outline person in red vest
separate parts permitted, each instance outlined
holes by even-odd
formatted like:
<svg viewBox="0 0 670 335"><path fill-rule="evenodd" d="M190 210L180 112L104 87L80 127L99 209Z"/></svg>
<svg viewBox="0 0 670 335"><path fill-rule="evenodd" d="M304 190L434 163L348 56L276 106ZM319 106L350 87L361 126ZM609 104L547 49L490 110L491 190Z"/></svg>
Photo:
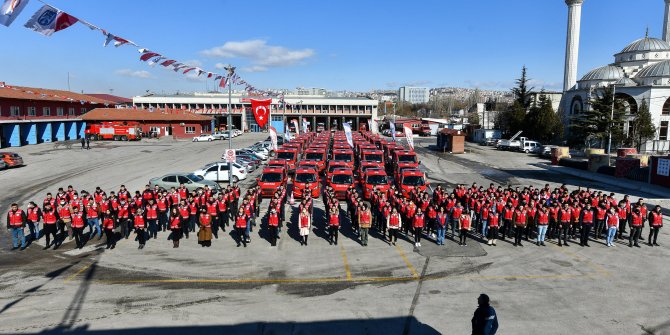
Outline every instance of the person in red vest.
<svg viewBox="0 0 670 335"><path fill-rule="evenodd" d="M522 240L522 234L527 224L527 213L523 206L520 204L514 212L513 219L515 230L514 229L515 234L514 247L519 246L523 247Z"/></svg>
<svg viewBox="0 0 670 335"><path fill-rule="evenodd" d="M210 216L212 220L211 229L212 233L217 240L218 238L219 223L218 212L218 203L213 197L209 197L207 201L203 207Z"/></svg>
<svg viewBox="0 0 670 335"><path fill-rule="evenodd" d="M203 247L210 247L212 238L212 228L213 220L212 216L208 213L207 209L203 207L200 211L198 218L198 222L200 229L198 233L198 243Z"/></svg>
<svg viewBox="0 0 670 335"><path fill-rule="evenodd" d="M503 241L508 237L508 233L511 234L513 225L514 207L513 202L508 200L507 205L503 209L501 214L502 222L500 230L501 238Z"/></svg>
<svg viewBox="0 0 670 335"><path fill-rule="evenodd" d="M268 215L268 227L270 231L270 238L271 246L276 246L277 239L278 233L279 217L277 212L275 208L271 208L270 213Z"/></svg>
<svg viewBox="0 0 670 335"><path fill-rule="evenodd" d="M459 245L463 246L467 246L466 240L467 238L468 233L471 227L471 219L469 215L464 213L460 217L458 221L460 234L459 235Z"/></svg>
<svg viewBox="0 0 670 335"><path fill-rule="evenodd" d="M640 211L639 207L635 206L630 215L630 224L631 232L629 236L629 248L634 246L639 248L640 246L638 242L644 222L643 221L643 217Z"/></svg>
<svg viewBox="0 0 670 335"><path fill-rule="evenodd" d="M595 220L595 215L590 203L586 203L585 208L581 211L579 220L581 228L580 245L583 246L589 247L589 237L591 229Z"/></svg>
<svg viewBox="0 0 670 335"><path fill-rule="evenodd" d="M190 210L190 208L185 199L181 199L177 208L181 219L181 223L182 231L185 236L186 239L188 239L189 235Z"/></svg>
<svg viewBox="0 0 670 335"><path fill-rule="evenodd" d="M247 221L242 211L238 211L236 220L235 221L235 229L237 233L237 247L239 247L241 243L242 244L246 247L246 235L245 237L247 226Z"/></svg>
<svg viewBox="0 0 670 335"><path fill-rule="evenodd" d="M162 193L158 193L157 198L155 203L156 203L158 210L158 227L159 231L161 230L165 232L168 227L168 212L170 207L170 203L169 203L167 191L163 191Z"/></svg>
<svg viewBox="0 0 670 335"><path fill-rule="evenodd" d="M387 225L389 232L389 240L394 246L397 241L398 230L402 227L402 221L401 216L398 212L395 206L391 211L390 215L387 219Z"/></svg>
<svg viewBox="0 0 670 335"><path fill-rule="evenodd" d="M147 219L143 209L141 207L137 209L136 213L133 218L134 228L137 235L137 239L139 244L138 249L143 249L145 245L146 241L147 227Z"/></svg>
<svg viewBox="0 0 670 335"><path fill-rule="evenodd" d="M490 210L488 213L487 223L488 227L488 245L496 246L496 242L498 237L498 231L500 223L500 216L499 212Z"/></svg>
<svg viewBox="0 0 670 335"><path fill-rule="evenodd" d="M336 246L338 243L338 233L340 225L340 221L339 210L336 205L335 207L334 205L330 207L329 214L328 226L329 230L329 242L331 246L334 243Z"/></svg>
<svg viewBox="0 0 670 335"><path fill-rule="evenodd" d="M550 214L548 209L543 205L541 205L534 218L535 224L537 227L537 237L536 246L545 246L545 242L544 244L550 220Z"/></svg>
<svg viewBox="0 0 670 335"><path fill-rule="evenodd" d="M173 242L173 248L178 248L181 237L183 233L182 228L182 223L183 221L181 216L177 207L172 207L170 211L169 220L169 230L171 231L170 238Z"/></svg>
<svg viewBox="0 0 670 335"><path fill-rule="evenodd" d="M311 217L309 213L309 209L307 207L303 207L299 215L299 221L298 223L299 227L299 231L301 238L301 246L306 246L308 242L308 237L311 230Z"/></svg>
<svg viewBox="0 0 670 335"><path fill-rule="evenodd" d="M226 226L229 220L228 214L228 210L227 197L224 197L223 192L219 192L217 196L216 205L217 203L217 210L218 226L224 233L226 230Z"/></svg>
<svg viewBox="0 0 670 335"><path fill-rule="evenodd" d="M422 232L424 228L426 219L425 220L425 216L421 210L421 208L417 208L416 213L412 219L412 226L415 242L415 247L421 247L421 238Z"/></svg>
<svg viewBox="0 0 670 335"><path fill-rule="evenodd" d="M158 217L159 215L158 210L158 206L153 198L147 198L146 201L145 212L145 216L147 221L149 236L150 240L152 238L157 239L157 233L159 229L158 222ZM150 189L149 191L145 191L145 194L151 193Z"/></svg>
<svg viewBox="0 0 670 335"><path fill-rule="evenodd" d="M604 205L601 204L594 208L593 207L595 217L594 218L595 223L594 228L595 229L594 234L595 239L601 239L603 234L604 229L606 232L606 220L607 210Z"/></svg>
<svg viewBox="0 0 670 335"><path fill-rule="evenodd" d="M7 215L7 229L11 231L13 250L19 249L19 241L21 242L20 247L23 251L26 247L26 240L24 234L24 228L27 223L27 217L24 211L20 209L16 203L13 203L10 210Z"/></svg>
<svg viewBox="0 0 670 335"><path fill-rule="evenodd" d="M43 231L44 229L44 235L46 238L46 245L43 250L50 248L51 244L51 237L53 237L54 245L57 245L57 236L59 217L57 212L50 203L46 203L44 206L42 214L43 214L44 224Z"/></svg>
<svg viewBox="0 0 670 335"><path fill-rule="evenodd" d="M30 236L32 240L38 240L40 237L40 229L39 225L43 215L41 209L37 206L35 202L31 201L28 206L26 216L27 214L27 222L30 232Z"/></svg>
<svg viewBox="0 0 670 335"><path fill-rule="evenodd" d="M121 199L118 205L117 212L117 217L121 232L121 236L127 240L131 232L129 228L132 224L130 220L130 206L125 199Z"/></svg>
<svg viewBox="0 0 670 335"><path fill-rule="evenodd" d="M82 249L84 245L83 234L84 227L86 226L86 216L84 212L80 211L79 207L73 207L72 212L72 219L71 226L73 231L74 237L76 244L76 248Z"/></svg>
<svg viewBox="0 0 670 335"><path fill-rule="evenodd" d="M567 203L563 203L563 208L559 211L558 216L558 232L559 230L558 239L558 245L561 246L566 245L564 246L569 246L568 241L568 235L570 230L571 224L571 217L572 212ZM564 236L561 238L561 234Z"/></svg>
<svg viewBox="0 0 670 335"><path fill-rule="evenodd" d="M663 215L661 211L661 206L656 205L653 211L649 212L648 216L648 220L650 229L648 240L649 246L660 246L657 242L658 234L660 230L663 226ZM652 236L653 238L653 244L652 241Z"/></svg>
<svg viewBox="0 0 670 335"><path fill-rule="evenodd" d="M100 218L102 222L102 229L104 230L106 239L106 249L114 249L116 244L116 238L114 230L117 226L117 221L115 216L112 211L108 208L100 214Z"/></svg>
<svg viewBox="0 0 670 335"><path fill-rule="evenodd" d="M98 239L101 239L102 235L99 218L99 208L98 204L93 201L89 201L85 207L86 212L85 212L87 219L87 224L90 230L89 237L89 241L95 236L96 230L98 235Z"/></svg>
<svg viewBox="0 0 670 335"><path fill-rule="evenodd" d="M616 212L615 207L610 207L609 212L606 217L606 226L608 230L606 239L608 247L614 247L613 242L616 236L617 230L619 226L619 217Z"/></svg>
<svg viewBox="0 0 670 335"><path fill-rule="evenodd" d="M67 228L67 234L70 241L73 237L71 222L71 207L67 204L65 200L61 200L59 205L57 209L58 214L60 218L60 230L63 241L65 237L66 230Z"/></svg>

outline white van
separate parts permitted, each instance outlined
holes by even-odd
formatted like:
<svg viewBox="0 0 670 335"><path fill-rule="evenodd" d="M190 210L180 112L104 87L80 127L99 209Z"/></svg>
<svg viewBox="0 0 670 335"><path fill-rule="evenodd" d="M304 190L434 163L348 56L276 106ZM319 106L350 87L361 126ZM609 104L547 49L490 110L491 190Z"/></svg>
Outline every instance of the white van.
<svg viewBox="0 0 670 335"><path fill-rule="evenodd" d="M520 146L518 150L522 152L529 153L540 153L542 149L542 145L538 142L534 141L523 141Z"/></svg>

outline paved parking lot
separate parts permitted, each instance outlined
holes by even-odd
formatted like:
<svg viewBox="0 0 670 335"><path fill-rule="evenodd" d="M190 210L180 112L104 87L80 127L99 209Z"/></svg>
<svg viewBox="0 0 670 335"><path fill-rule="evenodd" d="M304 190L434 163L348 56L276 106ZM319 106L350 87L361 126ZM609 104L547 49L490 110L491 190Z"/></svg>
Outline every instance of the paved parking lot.
<svg viewBox="0 0 670 335"><path fill-rule="evenodd" d="M668 263L670 236L664 230L659 238L660 248L629 249L622 244L613 249L595 242L591 248L549 246L514 248L507 242L492 248L472 241L465 248L450 240L441 248L426 240L418 250L408 240L393 247L373 233L368 247L361 247L348 222L343 225L339 245L330 245L326 239L321 200L315 199L315 226L308 246L300 246L295 224L284 228L278 246L271 248L264 225L255 226L250 246L237 248L228 230L212 242L212 248L201 248L192 237L175 250L164 232L140 251L132 239L121 241L115 250L104 250L104 241L91 240L83 250L72 250L73 243L66 243L58 251L42 251L38 241L23 252L9 252L8 233L0 232L0 333L185 334L377 334L469 334L470 321L479 293L490 295L501 322L500 334L670 334L670 297L663 280L670 278ZM132 191L142 188L149 178L171 172L191 171L219 158L228 142L198 143L150 140L135 143L96 142L90 151L50 144L17 148L29 166L0 172L0 182L4 186L0 204L4 211L12 201L24 204L31 199L41 200L46 192L70 185L91 191L97 186L114 191L123 183ZM622 187L611 187L545 170L536 157L473 146L468 154L457 156L435 154L427 149L434 139L416 139L417 151L432 183L451 185L462 183L529 185L581 185L622 194L630 191ZM267 134L246 134L234 140L237 148L265 138ZM634 197L658 198L642 192L630 192ZM241 185L252 184L257 172ZM261 217L266 213L267 200L261 206ZM667 199L655 200L667 207Z"/></svg>

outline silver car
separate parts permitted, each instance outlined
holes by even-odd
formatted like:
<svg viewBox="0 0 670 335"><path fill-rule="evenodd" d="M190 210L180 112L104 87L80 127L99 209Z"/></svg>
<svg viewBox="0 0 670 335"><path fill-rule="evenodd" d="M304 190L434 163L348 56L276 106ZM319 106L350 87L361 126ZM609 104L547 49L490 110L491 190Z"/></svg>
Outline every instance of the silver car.
<svg viewBox="0 0 670 335"><path fill-rule="evenodd" d="M163 176L150 179L149 184L152 189L157 185L162 188L168 190L173 187L178 188L182 183L190 192L207 186L211 189L218 191L222 190L219 184L213 181L203 179L203 178L192 173L171 173Z"/></svg>

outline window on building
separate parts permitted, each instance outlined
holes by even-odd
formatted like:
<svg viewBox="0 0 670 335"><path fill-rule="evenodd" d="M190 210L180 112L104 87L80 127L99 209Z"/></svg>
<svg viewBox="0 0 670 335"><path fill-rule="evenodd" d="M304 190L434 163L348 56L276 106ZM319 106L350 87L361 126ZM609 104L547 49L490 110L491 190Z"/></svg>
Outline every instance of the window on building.
<svg viewBox="0 0 670 335"><path fill-rule="evenodd" d="M20 107L16 106L11 106L10 109L10 116L18 116L20 111Z"/></svg>
<svg viewBox="0 0 670 335"><path fill-rule="evenodd" d="M75 115L75 108L69 108L68 110L68 114L71 115Z"/></svg>
<svg viewBox="0 0 670 335"><path fill-rule="evenodd" d="M195 132L195 127L193 126L189 126L185 127L185 133L188 134L194 134Z"/></svg>
<svg viewBox="0 0 670 335"><path fill-rule="evenodd" d="M50 107L43 107L43 116L51 116Z"/></svg>
<svg viewBox="0 0 670 335"><path fill-rule="evenodd" d="M87 109L85 108L81 108L80 112L81 110L81 115L85 114L87 111Z"/></svg>
<svg viewBox="0 0 670 335"><path fill-rule="evenodd" d="M57 116L63 116L64 114L64 108L60 107L58 107L57 110Z"/></svg>
<svg viewBox="0 0 670 335"><path fill-rule="evenodd" d="M36 108L34 107L28 107L27 110L27 115L30 116L36 116Z"/></svg>
<svg viewBox="0 0 670 335"><path fill-rule="evenodd" d="M204 133L209 132L209 125L204 125L206 126L202 126L202 131L200 132Z"/></svg>
<svg viewBox="0 0 670 335"><path fill-rule="evenodd" d="M662 111L662 115L670 115L670 99L667 99L663 106Z"/></svg>
<svg viewBox="0 0 670 335"><path fill-rule="evenodd" d="M668 140L668 129L669 121L661 121L659 131L659 140L664 140L662 141Z"/></svg>

